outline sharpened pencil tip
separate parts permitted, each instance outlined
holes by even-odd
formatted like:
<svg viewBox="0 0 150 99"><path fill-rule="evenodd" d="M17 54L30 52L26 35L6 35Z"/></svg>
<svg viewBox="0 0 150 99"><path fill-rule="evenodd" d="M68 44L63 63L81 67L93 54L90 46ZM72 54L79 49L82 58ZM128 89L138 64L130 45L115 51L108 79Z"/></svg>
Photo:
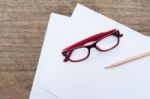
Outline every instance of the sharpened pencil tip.
<svg viewBox="0 0 150 99"><path fill-rule="evenodd" d="M110 67L106 67L103 69L108 69Z"/></svg>

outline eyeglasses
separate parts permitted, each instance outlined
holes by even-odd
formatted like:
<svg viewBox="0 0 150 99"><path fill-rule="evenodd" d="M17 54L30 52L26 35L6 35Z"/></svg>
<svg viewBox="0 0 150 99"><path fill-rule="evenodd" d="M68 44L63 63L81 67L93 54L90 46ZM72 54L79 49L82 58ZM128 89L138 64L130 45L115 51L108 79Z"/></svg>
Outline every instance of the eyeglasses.
<svg viewBox="0 0 150 99"><path fill-rule="evenodd" d="M124 34L120 34L119 30L114 29L106 32L99 33L84 39L83 40L76 43L64 49L63 49L62 53L65 58L64 61L65 62L69 61L73 62L77 62L82 61L88 58L90 54L90 50L91 48L95 48L99 51L103 52L108 51L114 48L118 45L120 41L120 37L124 36L122 35ZM92 43L93 44L88 44L88 43Z"/></svg>

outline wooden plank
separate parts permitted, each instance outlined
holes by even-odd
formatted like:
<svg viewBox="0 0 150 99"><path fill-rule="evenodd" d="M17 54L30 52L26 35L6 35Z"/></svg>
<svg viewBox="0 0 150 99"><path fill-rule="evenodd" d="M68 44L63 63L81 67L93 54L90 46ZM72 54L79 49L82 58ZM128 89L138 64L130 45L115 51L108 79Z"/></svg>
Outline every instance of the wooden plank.
<svg viewBox="0 0 150 99"><path fill-rule="evenodd" d="M6 72L0 72L0 83L1 81L0 86L0 99L27 99L29 96L31 88L34 75L34 72L32 71L10 71Z"/></svg>

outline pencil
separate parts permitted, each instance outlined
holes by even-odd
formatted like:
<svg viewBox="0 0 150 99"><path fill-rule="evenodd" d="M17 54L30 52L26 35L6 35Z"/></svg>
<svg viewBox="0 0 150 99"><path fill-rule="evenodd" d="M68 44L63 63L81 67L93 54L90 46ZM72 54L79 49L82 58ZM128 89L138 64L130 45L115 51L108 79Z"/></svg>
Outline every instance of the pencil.
<svg viewBox="0 0 150 99"><path fill-rule="evenodd" d="M105 67L105 69L117 67L121 65L125 64L132 61L145 57L150 55L150 51L149 51L142 53L129 58L119 61L110 65L111 66Z"/></svg>

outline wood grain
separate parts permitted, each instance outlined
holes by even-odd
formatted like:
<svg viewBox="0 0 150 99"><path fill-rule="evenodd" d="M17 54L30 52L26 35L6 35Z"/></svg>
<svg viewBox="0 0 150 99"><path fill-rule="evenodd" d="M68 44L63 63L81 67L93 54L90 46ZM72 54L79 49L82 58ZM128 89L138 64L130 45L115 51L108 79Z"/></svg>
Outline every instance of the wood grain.
<svg viewBox="0 0 150 99"><path fill-rule="evenodd" d="M134 29L146 35L150 35L150 0L0 0L0 82L0 99L28 99L33 80L41 49L47 25L50 12L54 12L66 15L71 15L74 8L77 3L80 3L84 5L113 19Z"/></svg>

